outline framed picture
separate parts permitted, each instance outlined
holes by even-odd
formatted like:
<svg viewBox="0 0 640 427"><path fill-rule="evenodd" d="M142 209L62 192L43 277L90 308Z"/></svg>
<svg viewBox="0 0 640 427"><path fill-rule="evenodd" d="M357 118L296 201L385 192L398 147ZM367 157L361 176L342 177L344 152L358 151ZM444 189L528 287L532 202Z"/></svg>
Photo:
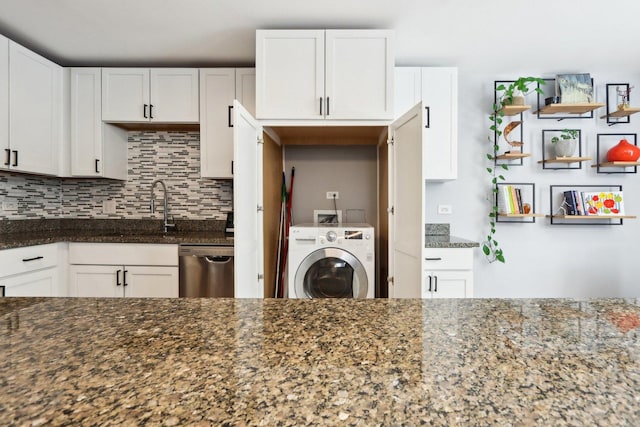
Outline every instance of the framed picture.
<svg viewBox="0 0 640 427"><path fill-rule="evenodd" d="M560 103L565 104L588 103L593 103L594 101L593 85L591 77L589 73L582 73L580 74L558 74L556 77L556 91L560 98Z"/></svg>

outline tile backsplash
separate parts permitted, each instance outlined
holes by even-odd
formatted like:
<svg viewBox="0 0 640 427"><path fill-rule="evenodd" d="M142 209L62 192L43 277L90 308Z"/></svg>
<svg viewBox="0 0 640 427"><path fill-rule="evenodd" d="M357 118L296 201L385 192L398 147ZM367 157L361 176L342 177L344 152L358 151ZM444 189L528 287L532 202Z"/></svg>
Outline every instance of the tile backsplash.
<svg viewBox="0 0 640 427"><path fill-rule="evenodd" d="M199 132L136 131L128 134L128 177L127 182L99 179L50 178L0 172L0 199L18 202L18 211L0 211L0 219L62 218L126 218L131 219L162 218L162 189L158 184L154 191L157 209L153 217L149 211L151 185L155 179L163 179L169 194L169 213L177 219L224 219L228 211L232 210L232 180L200 179ZM117 213L104 213L103 206L104 201L115 201Z"/></svg>

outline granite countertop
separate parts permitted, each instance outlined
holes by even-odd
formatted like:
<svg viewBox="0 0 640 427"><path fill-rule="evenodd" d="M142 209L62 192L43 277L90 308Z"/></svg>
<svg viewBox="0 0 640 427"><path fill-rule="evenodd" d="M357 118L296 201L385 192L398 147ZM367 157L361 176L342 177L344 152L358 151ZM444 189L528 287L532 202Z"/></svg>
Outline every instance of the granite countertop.
<svg viewBox="0 0 640 427"><path fill-rule="evenodd" d="M479 243L469 240L452 236L450 234L450 224L442 223L425 223L425 248L468 248L479 247Z"/></svg>
<svg viewBox="0 0 640 427"><path fill-rule="evenodd" d="M89 220L30 220L8 221L0 226L0 249L5 249L51 243L62 242L121 243L199 244L224 245L232 246L234 242L233 237L224 232L224 221L208 220L176 220L176 229L163 233L161 220L105 220L91 219Z"/></svg>
<svg viewBox="0 0 640 427"><path fill-rule="evenodd" d="M425 248L468 248L479 247L479 243L477 242L449 235L425 235Z"/></svg>
<svg viewBox="0 0 640 427"><path fill-rule="evenodd" d="M636 425L640 417L640 307L637 300L386 300L348 300L114 299L0 298L0 385L0 425L283 425L371 426L382 425Z"/></svg>

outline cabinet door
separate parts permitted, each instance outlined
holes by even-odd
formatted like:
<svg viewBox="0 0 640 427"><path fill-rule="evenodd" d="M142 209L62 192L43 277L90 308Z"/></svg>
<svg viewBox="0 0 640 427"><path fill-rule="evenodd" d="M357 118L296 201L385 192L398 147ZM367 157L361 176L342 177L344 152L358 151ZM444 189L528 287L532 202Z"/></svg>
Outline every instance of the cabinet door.
<svg viewBox="0 0 640 427"><path fill-rule="evenodd" d="M472 285L473 279L473 273L468 270L461 270L459 271L435 271L427 274L426 283L427 287L431 282L431 290L430 294L432 298L471 298L473 295Z"/></svg>
<svg viewBox="0 0 640 427"><path fill-rule="evenodd" d="M71 68L71 172L72 176L102 176L103 168L101 102L101 68Z"/></svg>
<svg viewBox="0 0 640 427"><path fill-rule="evenodd" d="M389 182L388 186L389 200L388 205L392 210L389 216L389 275L394 278L389 291L389 297L402 298L420 298L421 293L422 262L421 257L424 246L424 221L423 202L424 186L422 176L422 144L421 137L422 109L421 103L390 125L389 133L394 141L389 150Z"/></svg>
<svg viewBox="0 0 640 427"><path fill-rule="evenodd" d="M237 68L235 71L235 99L237 99L249 113L255 117L256 93L256 75L255 68Z"/></svg>
<svg viewBox="0 0 640 427"><path fill-rule="evenodd" d="M199 95L198 68L155 68L150 70L150 105L149 116L151 121L169 123L199 123Z"/></svg>
<svg viewBox="0 0 640 427"><path fill-rule="evenodd" d="M263 157L262 144L258 142L263 136L263 131L259 123L235 100L234 105L234 142L235 172L233 184L234 208L234 221L235 237L234 254L235 260L242 260L242 267L234 270L234 292L236 298L264 298L264 261L263 204Z"/></svg>
<svg viewBox="0 0 640 427"><path fill-rule="evenodd" d="M57 296L58 282L59 273L58 268L47 268L47 269L21 274L7 278L0 279L0 285L5 286L5 296L26 297L48 297Z"/></svg>
<svg viewBox="0 0 640 427"><path fill-rule="evenodd" d="M233 160L233 137L232 118L233 102L235 95L235 78L236 74L234 68L200 69L200 85L201 89L200 102L200 138L201 160L201 177L212 178L232 178Z"/></svg>
<svg viewBox="0 0 640 427"><path fill-rule="evenodd" d="M71 297L121 297L123 294L123 288L122 284L124 268L122 266L100 265L71 265L69 268L69 292Z"/></svg>
<svg viewBox="0 0 640 427"><path fill-rule="evenodd" d="M8 169L10 164L10 160L7 155L10 155L9 148L9 40L0 34L0 151L0 169Z"/></svg>
<svg viewBox="0 0 640 427"><path fill-rule="evenodd" d="M108 122L145 122L149 121L149 69L145 68L102 68L102 120Z"/></svg>
<svg viewBox="0 0 640 427"><path fill-rule="evenodd" d="M422 94L421 83L421 67L395 67L394 72L394 117L399 118L411 108L421 101Z"/></svg>
<svg viewBox="0 0 640 427"><path fill-rule="evenodd" d="M155 266L151 267L141 266L125 266L124 296L137 298L144 297L166 297L177 298L179 295L179 280L178 267L159 267Z"/></svg>
<svg viewBox="0 0 640 427"><path fill-rule="evenodd" d="M331 119L393 119L393 85L394 59L392 47L392 32L384 30L326 30L325 94L326 98L326 118Z"/></svg>
<svg viewBox="0 0 640 427"><path fill-rule="evenodd" d="M458 112L457 99L457 68L445 67L424 67L422 71L422 101L425 107L423 134L424 154L424 171L425 179L436 181L457 179L457 153Z"/></svg>
<svg viewBox="0 0 640 427"><path fill-rule="evenodd" d="M44 174L57 175L62 123L62 70L60 66L11 41L9 45L9 139L12 152L11 170Z"/></svg>
<svg viewBox="0 0 640 427"><path fill-rule="evenodd" d="M324 42L324 30L256 30L256 118L261 119L324 119L324 59L325 55Z"/></svg>

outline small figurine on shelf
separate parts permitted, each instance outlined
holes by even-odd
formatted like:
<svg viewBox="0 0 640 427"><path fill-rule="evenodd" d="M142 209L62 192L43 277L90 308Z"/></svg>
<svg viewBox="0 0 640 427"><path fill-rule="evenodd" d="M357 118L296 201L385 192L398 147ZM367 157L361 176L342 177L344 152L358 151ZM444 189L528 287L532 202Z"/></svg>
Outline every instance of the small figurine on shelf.
<svg viewBox="0 0 640 427"><path fill-rule="evenodd" d="M618 104L618 110L624 110L628 108L629 108L629 103L630 93L633 88L633 86L627 85L626 88L621 88L618 86L616 86L616 91L619 98L620 98L620 102Z"/></svg>

